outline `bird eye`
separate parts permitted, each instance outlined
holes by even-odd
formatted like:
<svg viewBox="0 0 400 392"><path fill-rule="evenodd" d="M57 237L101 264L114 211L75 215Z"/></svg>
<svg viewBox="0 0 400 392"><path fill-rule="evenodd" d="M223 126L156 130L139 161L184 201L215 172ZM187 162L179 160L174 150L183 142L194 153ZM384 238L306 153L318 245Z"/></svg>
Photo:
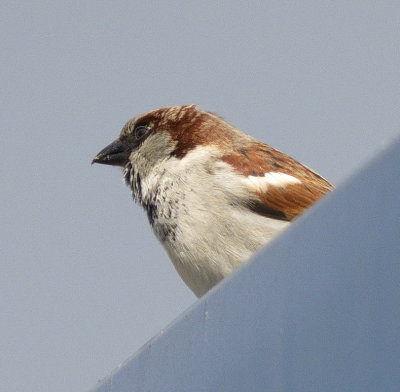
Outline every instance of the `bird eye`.
<svg viewBox="0 0 400 392"><path fill-rule="evenodd" d="M140 139L142 138L149 132L150 128L146 126L139 126L135 128L134 133L136 139Z"/></svg>

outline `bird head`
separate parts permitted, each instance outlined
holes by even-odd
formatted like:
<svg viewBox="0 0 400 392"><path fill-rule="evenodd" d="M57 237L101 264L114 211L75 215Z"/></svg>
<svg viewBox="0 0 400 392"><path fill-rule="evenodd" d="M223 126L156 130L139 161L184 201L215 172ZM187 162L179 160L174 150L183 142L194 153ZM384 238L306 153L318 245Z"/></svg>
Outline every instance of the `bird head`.
<svg viewBox="0 0 400 392"><path fill-rule="evenodd" d="M235 133L233 127L214 114L197 109L196 104L158 109L138 116L128 121L124 126L118 138L96 155L92 162L102 164L125 167L132 158L134 159L139 157L151 164L173 157L181 159L189 152L198 146L217 145L222 148L232 144L230 140ZM248 136L241 133L241 138ZM237 132L236 137L240 136Z"/></svg>

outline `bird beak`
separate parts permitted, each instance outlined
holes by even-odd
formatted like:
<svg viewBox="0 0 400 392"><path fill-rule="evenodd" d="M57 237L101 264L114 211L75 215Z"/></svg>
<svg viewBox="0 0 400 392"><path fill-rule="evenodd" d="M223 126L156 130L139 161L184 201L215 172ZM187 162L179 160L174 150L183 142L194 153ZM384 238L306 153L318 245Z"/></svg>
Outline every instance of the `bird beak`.
<svg viewBox="0 0 400 392"><path fill-rule="evenodd" d="M98 153L92 161L92 164L95 163L118 166L124 166L128 160L129 156L129 152L125 146L124 146L119 139L117 139Z"/></svg>

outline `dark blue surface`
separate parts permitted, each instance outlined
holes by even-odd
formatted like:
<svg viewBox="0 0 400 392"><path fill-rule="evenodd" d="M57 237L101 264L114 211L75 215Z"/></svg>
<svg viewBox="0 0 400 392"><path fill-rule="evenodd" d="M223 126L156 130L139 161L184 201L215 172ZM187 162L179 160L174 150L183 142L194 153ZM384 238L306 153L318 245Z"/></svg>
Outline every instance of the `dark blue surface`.
<svg viewBox="0 0 400 392"><path fill-rule="evenodd" d="M151 341L96 388L95 392L166 391L248 391L278 392L289 391L331 391L352 392L400 391L400 385L400 204L400 142L398 141L301 218L282 236L250 262L201 299L165 332Z"/></svg>

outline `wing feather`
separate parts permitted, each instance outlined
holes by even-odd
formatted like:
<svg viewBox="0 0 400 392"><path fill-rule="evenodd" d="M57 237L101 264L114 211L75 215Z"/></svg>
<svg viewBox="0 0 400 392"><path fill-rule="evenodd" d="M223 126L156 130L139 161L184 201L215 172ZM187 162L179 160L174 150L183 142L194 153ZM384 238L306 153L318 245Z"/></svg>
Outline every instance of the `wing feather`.
<svg viewBox="0 0 400 392"><path fill-rule="evenodd" d="M254 195L254 199L244 202L250 209L259 214L277 219L290 221L294 219L327 193L333 189L332 184L315 172L292 158L260 142L254 142L246 148L241 148L223 157L223 161L231 165L236 172L243 176L243 184L248 188L250 193Z"/></svg>

